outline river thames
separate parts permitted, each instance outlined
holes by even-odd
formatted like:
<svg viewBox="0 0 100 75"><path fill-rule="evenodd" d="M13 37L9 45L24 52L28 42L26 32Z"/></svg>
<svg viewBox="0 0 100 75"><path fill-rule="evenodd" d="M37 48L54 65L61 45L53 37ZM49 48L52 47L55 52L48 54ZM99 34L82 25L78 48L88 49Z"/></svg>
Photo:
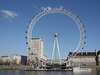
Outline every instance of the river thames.
<svg viewBox="0 0 100 75"><path fill-rule="evenodd" d="M18 71L6 70L2 70L1 72L0 70L0 75L100 75L100 71L92 70L94 71L88 72L80 72L76 73L78 72L66 71Z"/></svg>

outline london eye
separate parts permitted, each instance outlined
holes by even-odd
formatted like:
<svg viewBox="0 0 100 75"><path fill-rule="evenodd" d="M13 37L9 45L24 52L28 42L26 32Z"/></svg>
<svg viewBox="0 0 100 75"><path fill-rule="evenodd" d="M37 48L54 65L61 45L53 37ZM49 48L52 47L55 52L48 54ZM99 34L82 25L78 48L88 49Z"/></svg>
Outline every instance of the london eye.
<svg viewBox="0 0 100 75"><path fill-rule="evenodd" d="M27 34L26 38L27 40L28 50L29 50L31 46L32 32L34 27L38 21L40 19L44 16L51 13L58 13L63 14L71 18L76 24L79 30L80 36L80 37L77 47L74 49L73 54L78 52L84 49L84 46L86 42L85 43L86 35L85 34L86 32L84 28L84 25L83 24L77 15L74 14L76 13L73 13L70 9L62 8L64 7L56 8L47 7L47 8L42 9L37 15L33 17L29 24L27 28L28 28L26 32Z"/></svg>

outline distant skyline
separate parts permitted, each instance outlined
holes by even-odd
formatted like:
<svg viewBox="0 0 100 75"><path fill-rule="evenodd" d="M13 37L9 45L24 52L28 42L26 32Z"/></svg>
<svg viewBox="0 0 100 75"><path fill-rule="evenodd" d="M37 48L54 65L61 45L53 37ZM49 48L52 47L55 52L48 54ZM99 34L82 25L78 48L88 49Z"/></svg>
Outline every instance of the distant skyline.
<svg viewBox="0 0 100 75"><path fill-rule="evenodd" d="M0 56L3 55L18 54L23 55L27 55L27 47L26 42L28 41L24 38L26 37L25 31L27 30L27 26L29 25L29 21L33 19L31 18L36 15L36 14L40 12L40 10L46 7L55 7L60 8L58 7L62 6L69 9L77 15L83 23L85 27L86 33L86 37L85 51L89 51L100 50L100 11L100 1L98 0L8 0L0 0ZM56 13L57 14L49 14L43 17L38 21L33 29L33 37L40 38L44 40L44 52L47 56L51 57L52 53L53 44L54 40L54 33L57 32L58 34L58 39L60 48L61 56L62 58L67 56L67 55L69 51L73 51L77 45L79 40L79 31L77 26L73 20L69 17L65 15Z"/></svg>

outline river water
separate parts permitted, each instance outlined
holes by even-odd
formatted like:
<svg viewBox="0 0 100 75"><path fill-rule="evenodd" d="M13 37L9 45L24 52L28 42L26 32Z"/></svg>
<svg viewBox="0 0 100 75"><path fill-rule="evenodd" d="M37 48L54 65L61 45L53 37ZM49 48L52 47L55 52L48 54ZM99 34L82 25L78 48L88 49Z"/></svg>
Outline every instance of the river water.
<svg viewBox="0 0 100 75"><path fill-rule="evenodd" d="M5 70L7 71L3 70L1 72L0 70L0 75L100 75L100 71L92 70L94 71L88 72L80 72L76 73L78 72L66 71L17 71Z"/></svg>

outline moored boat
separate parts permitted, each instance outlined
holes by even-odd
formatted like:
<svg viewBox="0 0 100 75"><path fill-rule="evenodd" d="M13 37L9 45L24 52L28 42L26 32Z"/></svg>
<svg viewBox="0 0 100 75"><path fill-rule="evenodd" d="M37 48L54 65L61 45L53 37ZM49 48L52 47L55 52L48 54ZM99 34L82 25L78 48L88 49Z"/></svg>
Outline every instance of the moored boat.
<svg viewBox="0 0 100 75"><path fill-rule="evenodd" d="M73 72L83 72L81 71L89 72L93 69L89 68L86 68L78 67L73 67Z"/></svg>

